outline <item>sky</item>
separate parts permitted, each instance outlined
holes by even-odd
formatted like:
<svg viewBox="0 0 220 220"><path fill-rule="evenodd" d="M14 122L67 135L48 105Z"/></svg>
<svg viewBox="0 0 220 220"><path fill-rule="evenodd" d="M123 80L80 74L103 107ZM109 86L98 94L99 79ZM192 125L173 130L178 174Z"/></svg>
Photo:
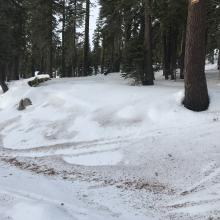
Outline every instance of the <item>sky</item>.
<svg viewBox="0 0 220 220"><path fill-rule="evenodd" d="M96 22L98 18L99 14L99 9L98 0L91 0L91 2L94 6L91 9L90 25L90 43L92 43L92 40L95 28L96 28Z"/></svg>
<svg viewBox="0 0 220 220"><path fill-rule="evenodd" d="M96 28L96 22L98 18L100 9L98 2L98 0L91 0L92 5L90 13L90 45L93 46L92 42L93 38L93 35ZM61 30L62 26L61 22L60 24L59 22L57 29L57 30ZM81 30L82 33L84 31L84 27L80 27L79 30ZM60 35L59 35L62 40L61 32ZM56 18L59 20L59 17Z"/></svg>

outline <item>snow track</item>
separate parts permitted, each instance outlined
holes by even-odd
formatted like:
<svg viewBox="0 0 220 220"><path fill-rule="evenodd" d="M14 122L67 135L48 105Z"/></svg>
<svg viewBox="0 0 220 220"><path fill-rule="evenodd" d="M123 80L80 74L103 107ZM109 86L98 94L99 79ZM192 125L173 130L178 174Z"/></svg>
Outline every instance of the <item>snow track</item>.
<svg viewBox="0 0 220 220"><path fill-rule="evenodd" d="M208 73L208 81L210 89L211 103L210 109L206 112L200 113L194 113L185 109L180 105L183 93L183 81L174 82L164 81L158 73L156 87L138 87L130 86L131 82L121 79L117 73L106 77L98 76L84 78L52 80L37 88L29 88L25 81L14 82L10 85L12 89L4 95L0 96L0 202L0 220L10 219L15 220L29 220L28 215L24 217L22 210L30 210L29 217L41 213L42 217L37 215L36 218L43 220L64 220L68 219L87 220L99 219L142 220L150 219L155 220L220 219L220 146L219 141L220 119L220 85L218 79L218 73L209 67ZM19 100L25 97L30 97L34 104L23 112L18 112L15 107ZM9 206L13 206L12 213L8 213Z"/></svg>

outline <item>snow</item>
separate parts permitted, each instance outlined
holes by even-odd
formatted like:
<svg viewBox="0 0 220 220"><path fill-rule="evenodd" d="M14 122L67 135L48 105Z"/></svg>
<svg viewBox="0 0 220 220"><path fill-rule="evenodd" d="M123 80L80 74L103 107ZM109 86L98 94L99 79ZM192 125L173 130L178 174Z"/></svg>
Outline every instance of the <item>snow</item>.
<svg viewBox="0 0 220 220"><path fill-rule="evenodd" d="M118 191L113 187L104 188L105 197L108 197L108 207L105 206L102 202L102 190L104 189L90 182L90 189L87 183L75 181L65 181L55 178L50 178L34 175L11 167L1 166L0 169L1 176L0 187L0 219L27 220L33 219L34 220L73 220L77 219L88 220L94 219L99 220L108 219L112 220L117 219L119 215L121 220L144 219L144 215L128 215L128 207L118 204L119 201L114 201ZM114 207L114 212L110 210L109 207ZM120 213L124 208L124 214Z"/></svg>
<svg viewBox="0 0 220 220"><path fill-rule="evenodd" d="M65 161L68 163L76 164L80 165L91 166L98 166L113 165L117 165L122 159L122 155L119 153L121 152L106 152L102 153L98 153L86 155L74 156L68 157L70 156L63 157L64 161Z"/></svg>
<svg viewBox="0 0 220 220"><path fill-rule="evenodd" d="M84 78L64 79L54 79L46 82L35 88L28 87L27 79L9 83L10 90L0 96L0 220L10 219L17 220L36 219L47 220L74 219L79 220L90 219L106 220L117 219L122 220L197 219L220 218L220 146L219 141L220 119L220 76L216 65L207 64L206 68L211 104L208 111L199 113L189 111L180 104L184 95L183 81L165 81L160 71L156 75L156 85L152 87L132 86L132 80L123 80L117 72L106 76L99 75ZM22 98L30 98L33 104L23 111L17 111L17 105Z"/></svg>

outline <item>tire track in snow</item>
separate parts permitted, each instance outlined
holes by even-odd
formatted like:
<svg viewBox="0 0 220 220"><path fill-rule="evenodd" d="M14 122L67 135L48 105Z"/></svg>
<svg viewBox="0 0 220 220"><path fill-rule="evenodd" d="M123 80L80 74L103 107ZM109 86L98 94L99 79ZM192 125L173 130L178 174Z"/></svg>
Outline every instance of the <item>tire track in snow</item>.
<svg viewBox="0 0 220 220"><path fill-rule="evenodd" d="M119 148L119 145L133 142L133 140L128 138L116 138L114 139L104 139L88 141L76 142L68 142L57 144L46 146L36 147L29 149L9 149L2 147L0 150L0 154L4 156L21 156L25 157L34 156L32 157L52 156L65 155L73 153L78 150L79 151L84 150L84 151L88 150L88 153L92 152L94 147L95 148L94 152L98 152L97 147L100 147L100 151L103 151L102 150L101 146L105 147L105 150L112 149L114 150ZM83 152L84 155L87 152ZM110 147L113 145L115 147Z"/></svg>

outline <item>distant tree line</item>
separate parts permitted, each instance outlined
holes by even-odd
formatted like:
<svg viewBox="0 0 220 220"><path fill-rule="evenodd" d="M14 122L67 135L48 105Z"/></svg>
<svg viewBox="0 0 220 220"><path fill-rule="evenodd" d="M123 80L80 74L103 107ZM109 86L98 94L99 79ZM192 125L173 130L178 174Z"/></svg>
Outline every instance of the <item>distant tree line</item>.
<svg viewBox="0 0 220 220"><path fill-rule="evenodd" d="M152 61L154 71L159 68L163 69L165 79L175 79L177 76L177 68L180 68L180 78L184 78L184 61L185 55L186 33L188 10L189 1L183 0L128 0L100 0L101 8L101 12L99 22L97 26L96 35L95 41L99 40L99 45L96 41L96 50L100 58L97 65L101 66L104 73L109 70L109 72L122 70L128 76L141 80L144 84L148 78L148 74L152 75L152 71L149 67ZM217 48L220 48L219 40L220 24L220 2L211 0L207 2L207 12L206 46L206 54L208 59L212 62L214 61L214 54ZM150 82L146 83L152 83L152 76L150 76ZM148 56L152 57L149 60Z"/></svg>
<svg viewBox="0 0 220 220"><path fill-rule="evenodd" d="M41 74L48 74L52 77L56 75L63 77L85 76L89 74L90 60L89 29L89 23L90 1L82 0L0 0L0 55L1 81L17 80L22 77L29 77L34 75L37 70ZM81 29L85 23L85 35Z"/></svg>
<svg viewBox="0 0 220 220"><path fill-rule="evenodd" d="M202 53L210 62L214 62L215 54L220 47L220 3L216 0L205 1L201 0L99 0L100 13L93 39L93 45L90 45L89 26L92 3L88 0L0 0L0 81L3 91L7 91L6 81L34 76L36 70L41 74L48 74L52 77L58 76L63 77L71 77L86 76L99 73L105 74L122 71L125 77L131 77L145 85L154 85L154 71L162 68L165 80L179 78L184 79L186 72L186 59L190 51L189 40L191 36L191 43L195 39L195 47L200 42L201 51L194 48L197 53ZM200 68L204 68L204 59L198 56L191 56L195 64L199 63ZM196 28L194 35L189 34L190 24ZM193 17L202 16L203 22L200 17L192 25ZM181 69L179 74L177 77L177 69ZM195 32L200 31L198 37ZM197 24L203 24L202 28ZM203 59L202 62L196 59Z"/></svg>

